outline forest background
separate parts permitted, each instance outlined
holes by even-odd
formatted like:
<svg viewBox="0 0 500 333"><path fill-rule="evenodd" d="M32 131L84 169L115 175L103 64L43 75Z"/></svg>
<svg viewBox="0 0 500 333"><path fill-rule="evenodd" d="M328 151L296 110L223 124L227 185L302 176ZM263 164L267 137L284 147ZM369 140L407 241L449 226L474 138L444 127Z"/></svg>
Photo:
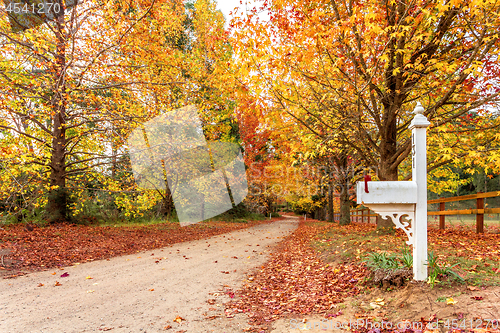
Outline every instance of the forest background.
<svg viewBox="0 0 500 333"><path fill-rule="evenodd" d="M15 28L5 6L0 13L0 199L1 223L25 222L42 224L69 221L80 223L177 219L170 189L145 190L137 187L131 169L127 138L134 129L157 116L186 105L197 106L206 138L241 144L247 169L249 193L245 201L220 218L244 217L252 213L267 215L285 207L301 214L323 212L321 218L332 220L333 211L341 211L341 224L349 224L348 209L354 205L352 185L367 173L375 180L401 180L410 178L411 152L409 125L415 103L420 100L431 123L428 133L429 198L500 189L499 129L498 104L499 3L492 1L304 1L267 1L239 6L228 23L213 0L102 1L83 0L59 16L27 29ZM379 227L388 227L388 221L381 220Z"/></svg>

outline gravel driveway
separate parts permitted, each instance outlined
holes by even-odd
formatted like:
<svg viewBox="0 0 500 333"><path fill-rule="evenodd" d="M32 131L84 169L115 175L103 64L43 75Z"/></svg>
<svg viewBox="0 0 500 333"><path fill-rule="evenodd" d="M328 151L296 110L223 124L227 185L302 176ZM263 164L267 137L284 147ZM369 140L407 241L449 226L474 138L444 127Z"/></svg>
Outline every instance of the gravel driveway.
<svg viewBox="0 0 500 333"><path fill-rule="evenodd" d="M298 218L287 217L286 219L201 240L176 244L166 248L72 266L60 269L34 273L14 279L0 280L0 332L109 332L184 332L188 333L213 332L243 332L247 327L245 315L226 319L223 304L233 296L233 290L239 288L251 271L266 261L270 252L279 241L297 228Z"/></svg>

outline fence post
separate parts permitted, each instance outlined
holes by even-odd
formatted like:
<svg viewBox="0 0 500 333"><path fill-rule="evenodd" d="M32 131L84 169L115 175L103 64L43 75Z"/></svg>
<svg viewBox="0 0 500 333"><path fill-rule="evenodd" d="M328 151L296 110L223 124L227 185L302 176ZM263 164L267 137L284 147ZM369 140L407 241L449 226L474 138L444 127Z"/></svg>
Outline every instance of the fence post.
<svg viewBox="0 0 500 333"><path fill-rule="evenodd" d="M362 215L361 222L364 223L364 222L365 212L364 214L365 210L366 209L362 209Z"/></svg>
<svg viewBox="0 0 500 333"><path fill-rule="evenodd" d="M439 218L439 228L440 230L444 230L445 228L445 215L440 215ZM445 211L445 202L441 202L439 205L439 211Z"/></svg>
<svg viewBox="0 0 500 333"><path fill-rule="evenodd" d="M484 213L482 214L477 213L476 216L476 233L484 233ZM478 209L484 209L484 198L477 198L476 207ZM478 192L478 194L481 193L483 192Z"/></svg>

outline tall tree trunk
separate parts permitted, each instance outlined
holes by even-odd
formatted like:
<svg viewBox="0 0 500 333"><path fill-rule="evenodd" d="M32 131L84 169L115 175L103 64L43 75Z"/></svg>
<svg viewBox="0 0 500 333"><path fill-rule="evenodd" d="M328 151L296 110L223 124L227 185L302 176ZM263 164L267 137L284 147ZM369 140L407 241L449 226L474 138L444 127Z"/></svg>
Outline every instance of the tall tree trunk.
<svg viewBox="0 0 500 333"><path fill-rule="evenodd" d="M328 172L328 191L327 195L328 207L328 211L327 213L329 222L334 222L334 212L333 205L334 185L333 176L329 167Z"/></svg>
<svg viewBox="0 0 500 333"><path fill-rule="evenodd" d="M65 221L68 217L67 210L68 195L66 187L66 165L65 161L66 155L66 84L65 80L66 62L65 56L66 52L66 45L64 29L64 15L60 15L56 20L55 34L56 36L56 52L55 63L53 67L54 83L53 97L51 103L51 107L53 112L52 121L52 151L50 165L50 182L51 188L48 198L47 210L49 222L52 223ZM60 0L59 4L63 7Z"/></svg>
<svg viewBox="0 0 500 333"><path fill-rule="evenodd" d="M167 186L165 190L165 194L163 197L163 205L164 209L163 213L169 220L171 217L173 212L174 206L172 195L169 187Z"/></svg>
<svg viewBox="0 0 500 333"><path fill-rule="evenodd" d="M337 162L337 179L339 183L340 187L340 214L339 225L346 225L351 223L350 218L350 202L349 197L350 181L350 177L348 167L348 157L345 153L341 153L338 157Z"/></svg>
<svg viewBox="0 0 500 333"><path fill-rule="evenodd" d="M395 116L391 117L392 113L388 108L394 107L394 105L389 106L385 106L387 118L386 123L382 132L380 161L378 173L378 177L383 181L398 181L398 168L392 166L394 158L397 152L397 125ZM393 232L394 228L394 224L390 218L385 219L381 217L377 219L377 231L385 233L386 232Z"/></svg>
<svg viewBox="0 0 500 333"><path fill-rule="evenodd" d="M112 137L110 141L111 141L112 158L111 175L112 179L116 179L117 163L118 163L117 158L117 152L118 154L117 147L115 142Z"/></svg>
<svg viewBox="0 0 500 333"><path fill-rule="evenodd" d="M350 218L350 209L349 190L350 184L349 180L346 176L343 180L342 189L340 195L340 220L339 224L342 225L347 225L351 223Z"/></svg>

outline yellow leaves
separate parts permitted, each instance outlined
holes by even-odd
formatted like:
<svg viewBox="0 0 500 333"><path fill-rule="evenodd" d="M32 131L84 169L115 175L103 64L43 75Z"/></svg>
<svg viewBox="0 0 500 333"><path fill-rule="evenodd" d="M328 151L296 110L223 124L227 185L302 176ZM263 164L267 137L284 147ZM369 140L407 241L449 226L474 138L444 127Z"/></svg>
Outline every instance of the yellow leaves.
<svg viewBox="0 0 500 333"><path fill-rule="evenodd" d="M377 309L375 308L380 308L385 305L384 298L378 298L369 304L372 308Z"/></svg>
<svg viewBox="0 0 500 333"><path fill-rule="evenodd" d="M369 31L373 34L378 35L383 34L385 32L383 28L376 24L368 24Z"/></svg>
<svg viewBox="0 0 500 333"><path fill-rule="evenodd" d="M453 298L450 298L446 299L446 304L449 305L454 305L459 302L457 300L456 302Z"/></svg>

